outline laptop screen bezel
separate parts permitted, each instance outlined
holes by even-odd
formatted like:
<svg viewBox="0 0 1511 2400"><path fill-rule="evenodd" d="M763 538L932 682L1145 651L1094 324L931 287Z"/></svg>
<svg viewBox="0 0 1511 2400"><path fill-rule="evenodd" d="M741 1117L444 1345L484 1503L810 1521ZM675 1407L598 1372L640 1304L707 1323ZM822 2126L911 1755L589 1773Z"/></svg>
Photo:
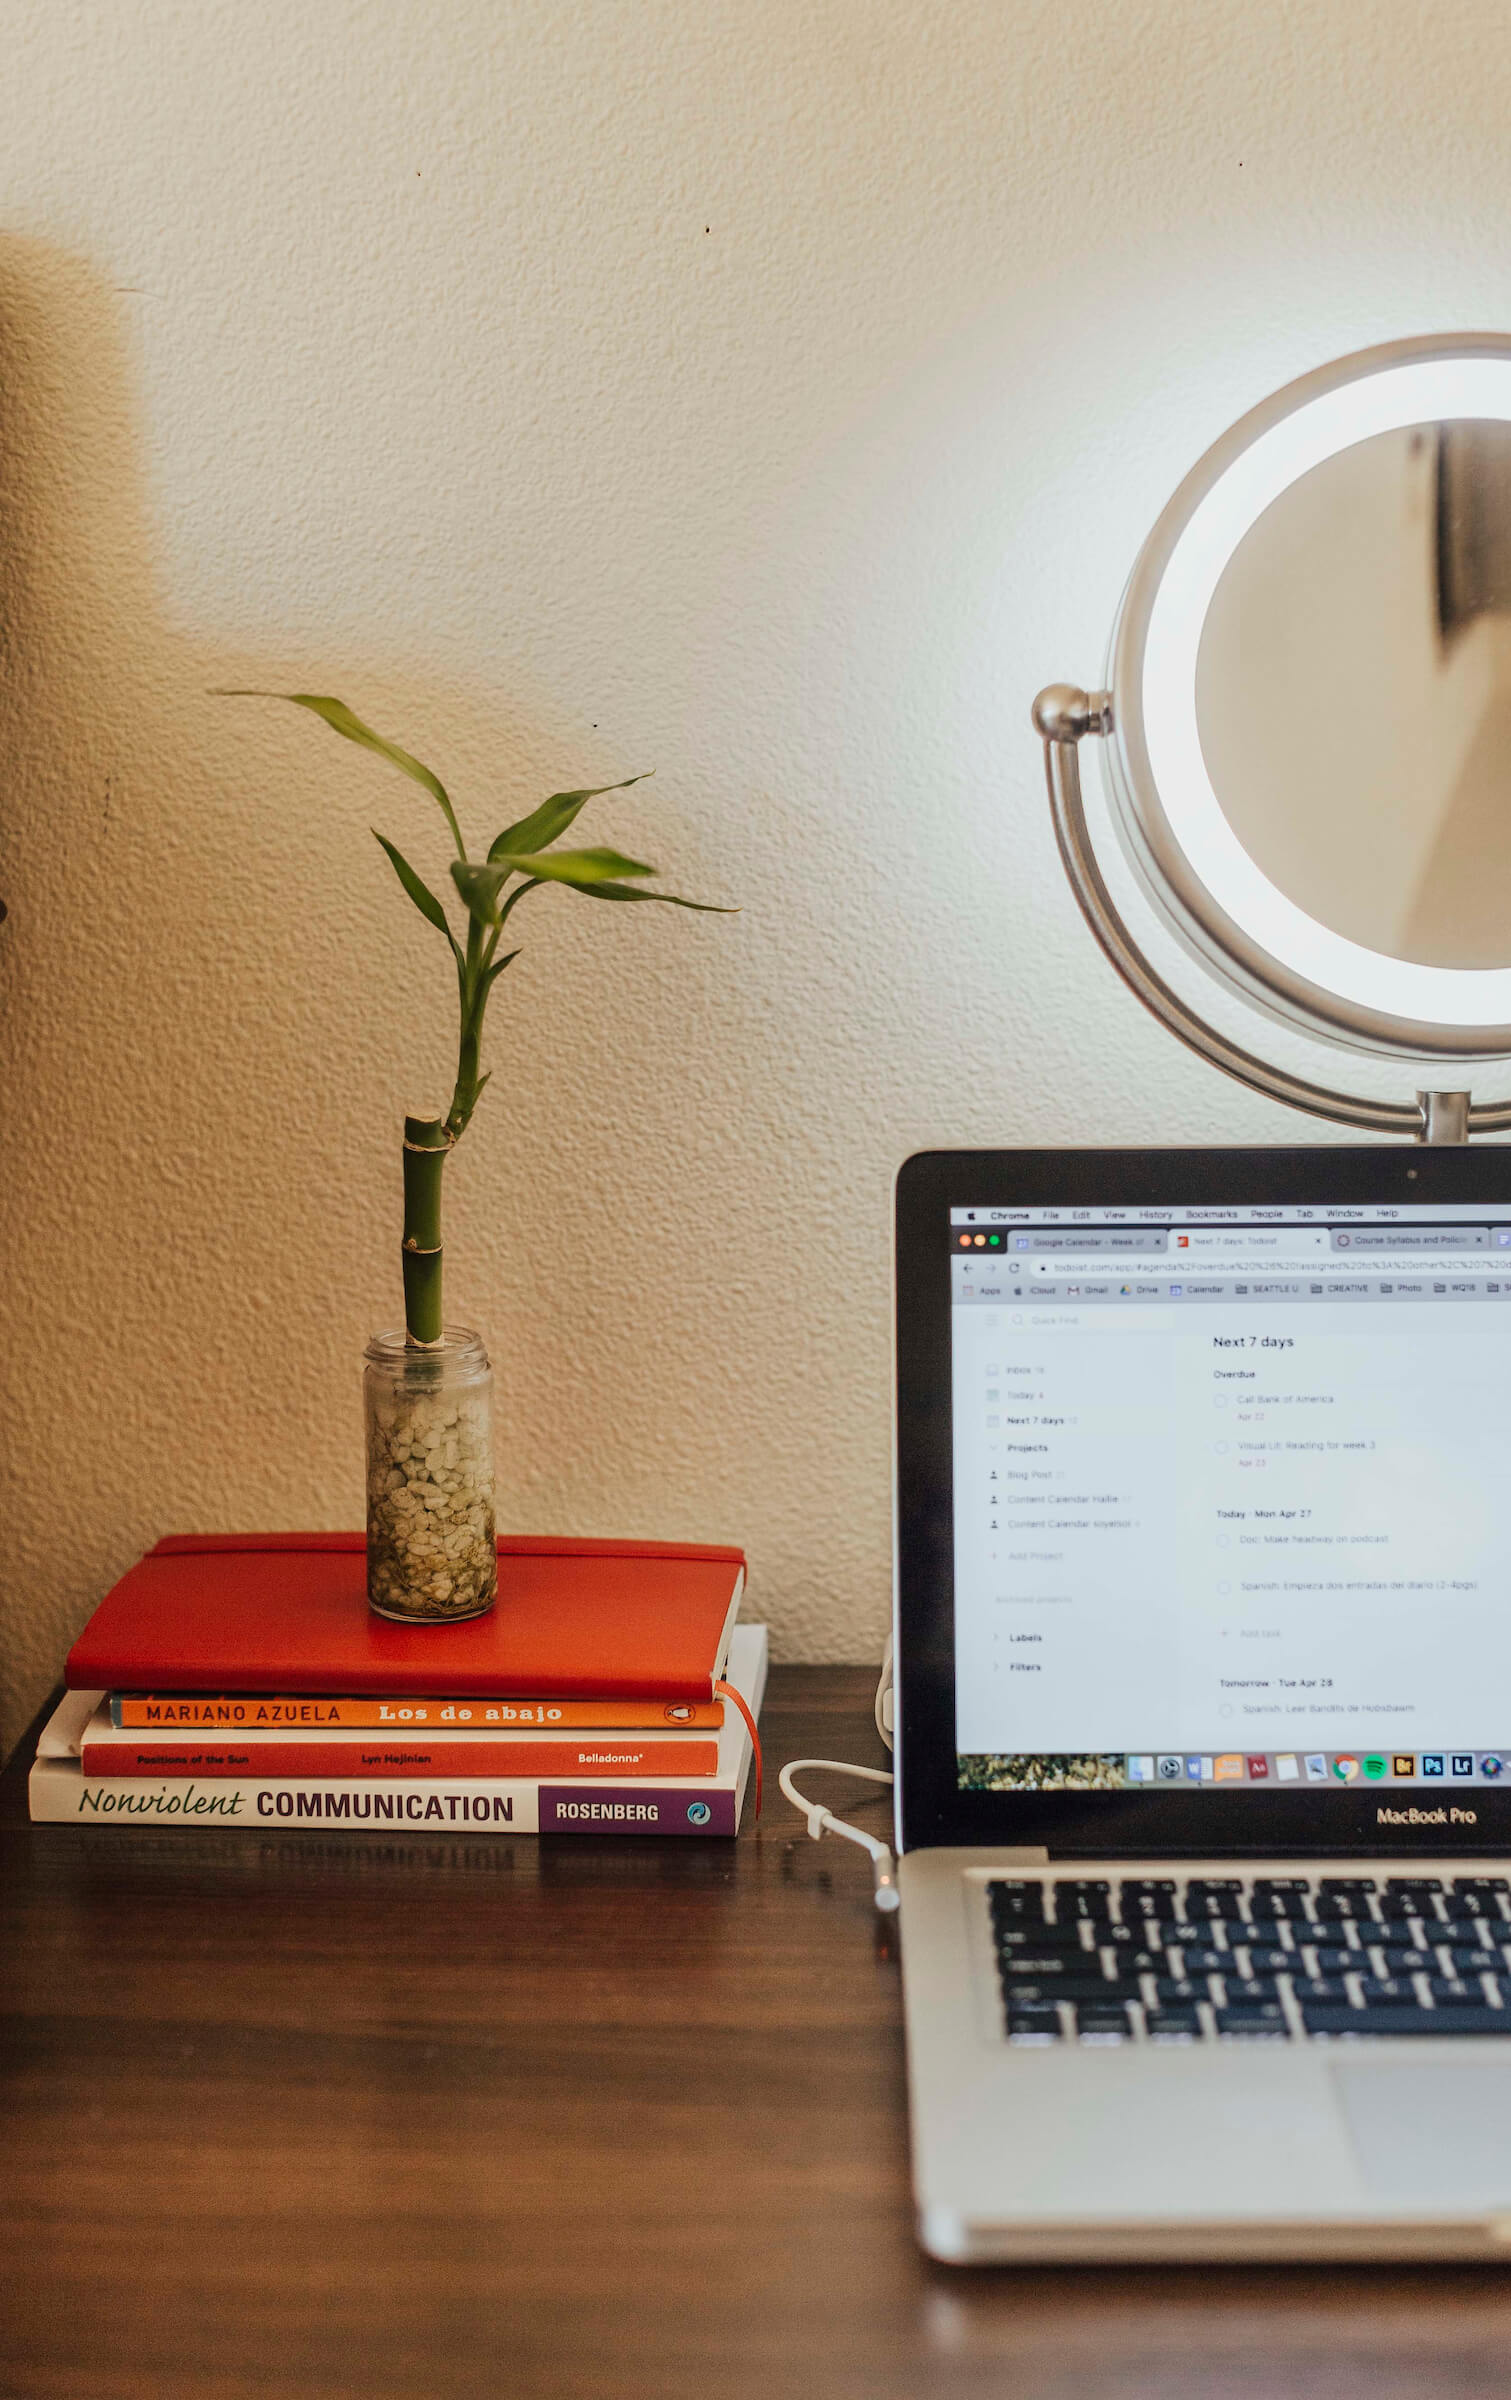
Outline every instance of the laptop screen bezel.
<svg viewBox="0 0 1511 2400"><path fill-rule="evenodd" d="M1377 1824L1374 1789L1163 1792L983 1792L958 1789L955 1728L953 1460L949 1211L951 1207L1172 1207L1511 1203L1511 1146L1425 1146L1361 1144L1286 1148L934 1151L908 1158L897 1177L895 1235L896 1754L899 1847L978 1845L1043 1847L1053 1856L1271 1856L1288 1854L1473 1855L1511 1851L1511 1790L1474 1788L1475 1827L1389 1829Z"/></svg>

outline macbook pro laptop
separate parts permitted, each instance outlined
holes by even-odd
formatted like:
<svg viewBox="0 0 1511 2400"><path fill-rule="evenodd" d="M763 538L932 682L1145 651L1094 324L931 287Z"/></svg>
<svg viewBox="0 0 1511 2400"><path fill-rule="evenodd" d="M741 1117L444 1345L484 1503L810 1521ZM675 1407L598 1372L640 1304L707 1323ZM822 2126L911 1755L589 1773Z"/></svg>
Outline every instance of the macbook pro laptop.
<svg viewBox="0 0 1511 2400"><path fill-rule="evenodd" d="M922 2244L945 2261L1151 2257L1511 2257L1511 1148L1355 1147L1258 1150L957 1152L911 1158L897 1187L897 1829L915 2191Z"/></svg>

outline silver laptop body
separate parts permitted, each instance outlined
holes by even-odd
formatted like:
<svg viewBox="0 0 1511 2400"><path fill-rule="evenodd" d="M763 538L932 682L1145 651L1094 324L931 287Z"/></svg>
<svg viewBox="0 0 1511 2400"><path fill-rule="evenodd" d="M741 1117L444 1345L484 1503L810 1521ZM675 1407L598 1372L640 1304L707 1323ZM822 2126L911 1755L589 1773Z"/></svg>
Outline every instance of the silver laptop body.
<svg viewBox="0 0 1511 2400"><path fill-rule="evenodd" d="M939 2260L1511 2257L1511 1529L1504 1460L1511 1437L1511 1152L1351 1148L1274 1151L933 1153L908 1161L897 1194L897 1829L914 2183L920 2241Z"/></svg>

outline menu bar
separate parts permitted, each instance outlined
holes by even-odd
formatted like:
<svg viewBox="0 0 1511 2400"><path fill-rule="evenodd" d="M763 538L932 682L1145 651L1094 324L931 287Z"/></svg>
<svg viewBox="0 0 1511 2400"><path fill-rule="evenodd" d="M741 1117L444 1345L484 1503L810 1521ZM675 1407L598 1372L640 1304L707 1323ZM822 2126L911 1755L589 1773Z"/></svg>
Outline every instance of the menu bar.
<svg viewBox="0 0 1511 2400"><path fill-rule="evenodd" d="M952 1207L949 1212L950 1225L1008 1226L1012 1225L1161 1226L1311 1224L1406 1225L1430 1223L1511 1223L1511 1202L1401 1204L1143 1208L1125 1207Z"/></svg>

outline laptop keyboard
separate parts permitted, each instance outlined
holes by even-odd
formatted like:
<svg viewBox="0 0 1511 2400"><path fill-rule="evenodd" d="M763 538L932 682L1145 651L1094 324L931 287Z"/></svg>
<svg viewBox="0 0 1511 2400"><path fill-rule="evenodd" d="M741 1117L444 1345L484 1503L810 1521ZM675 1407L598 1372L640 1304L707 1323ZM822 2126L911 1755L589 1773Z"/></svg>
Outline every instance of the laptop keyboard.
<svg viewBox="0 0 1511 2400"><path fill-rule="evenodd" d="M1323 2040L1511 2035L1511 1879L1504 1877L1173 1877L1122 1879L1051 1877L993 1879L987 1887L1008 2038L1013 2044Z"/></svg>

